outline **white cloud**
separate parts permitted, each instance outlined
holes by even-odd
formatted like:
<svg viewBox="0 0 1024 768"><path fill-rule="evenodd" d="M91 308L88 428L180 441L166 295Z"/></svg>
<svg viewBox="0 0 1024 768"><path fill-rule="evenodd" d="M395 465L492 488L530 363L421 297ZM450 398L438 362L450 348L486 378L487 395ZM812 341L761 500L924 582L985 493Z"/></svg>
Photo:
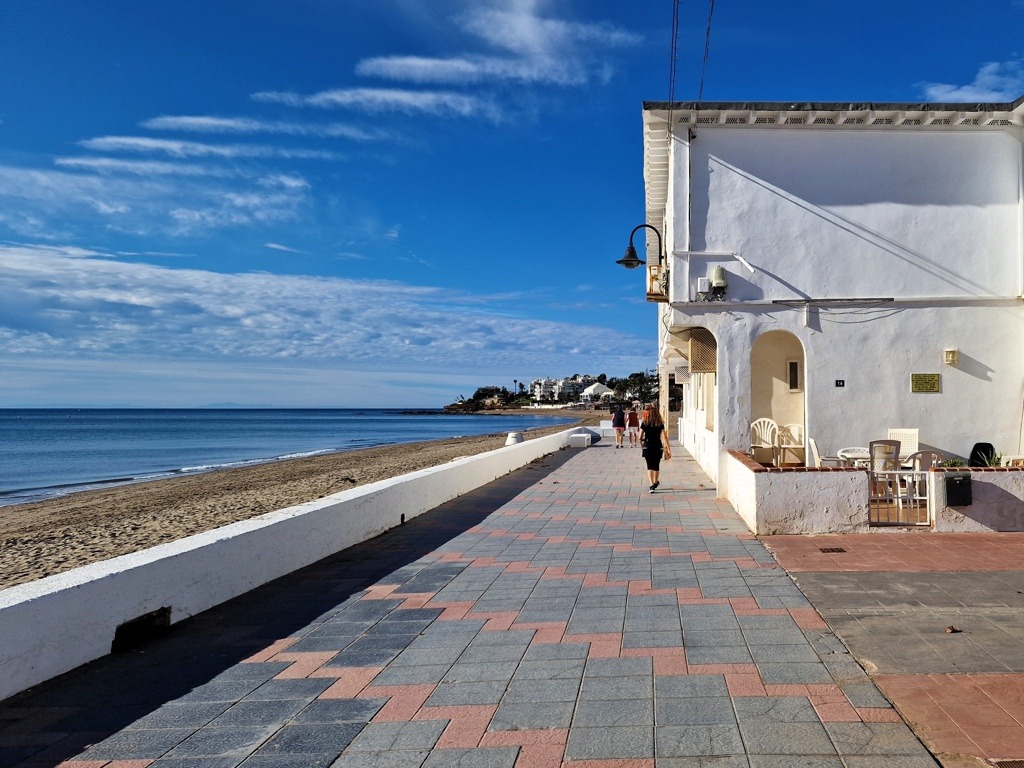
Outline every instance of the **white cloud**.
<svg viewBox="0 0 1024 768"><path fill-rule="evenodd" d="M234 175L233 171L225 169L189 163L176 163L160 161L136 161L105 157L65 157L55 159L55 165L60 167L84 170L100 173L125 173L145 176L156 175L204 176L223 176Z"/></svg>
<svg viewBox="0 0 1024 768"><path fill-rule="evenodd" d="M502 51L504 55L464 55L442 58L411 56L383 56L363 60L357 65L356 74L394 80L423 83L470 84L485 81L512 81L566 85L584 85L595 75L600 81L607 78L607 64L600 61L600 54L609 47L637 45L642 39L639 35L607 23L592 24L547 18L538 15L538 0L512 0L512 2L481 4L467 12L458 22L463 31Z"/></svg>
<svg viewBox="0 0 1024 768"><path fill-rule="evenodd" d="M958 85L938 83L926 83L921 86L927 100L939 102L1010 102L1021 96L1024 91L1024 58L1005 62L990 62L983 65L979 70L973 82L967 85Z"/></svg>
<svg viewBox="0 0 1024 768"><path fill-rule="evenodd" d="M345 88L328 90L306 95L292 92L280 92L270 91L251 94L254 101L283 104L294 107L345 108L371 113L396 112L410 114L426 114L463 117L482 116L496 118L499 114L496 105L485 99L447 91L416 91L397 89L363 88Z"/></svg>
<svg viewBox="0 0 1024 768"><path fill-rule="evenodd" d="M264 243L264 247L273 250L297 254L304 254L308 252L304 251L277 243L272 242L268 242Z"/></svg>
<svg viewBox="0 0 1024 768"><path fill-rule="evenodd" d="M617 350L629 349L638 362L650 343L612 329L525 318L499 313L476 297L459 291L387 281L264 274L226 274L122 262L91 251L34 245L0 246L0 294L10 298L0 305L0 359L64 358L70 361L140 360L181 361L183 365L236 361L255 364L346 365L391 371L399 359L403 370L449 371L505 367L561 370L572 355L588 368L620 368Z"/></svg>
<svg viewBox="0 0 1024 768"><path fill-rule="evenodd" d="M196 142L131 136L104 136L80 141L79 145L94 151L113 152L161 153L180 158L194 157L241 158L274 158L335 160L341 157L335 153L319 150L299 149L247 144L220 145Z"/></svg>
<svg viewBox="0 0 1024 768"><path fill-rule="evenodd" d="M294 174L270 174L254 178L232 179L230 185L204 177L171 177L159 175L74 173L61 170L20 168L0 165L0 223L24 238L68 239L94 231L96 235L110 230L135 234L191 235L211 228L243 226L295 219L308 200L310 192L304 179Z"/></svg>
<svg viewBox="0 0 1024 768"><path fill-rule="evenodd" d="M270 121L245 117L185 116L160 116L143 121L139 126L152 130L162 130L209 133L250 134L279 134L301 136L312 136L334 138L345 138L362 142L380 141L388 138L390 134L377 130L371 131L344 123L313 124L282 121Z"/></svg>

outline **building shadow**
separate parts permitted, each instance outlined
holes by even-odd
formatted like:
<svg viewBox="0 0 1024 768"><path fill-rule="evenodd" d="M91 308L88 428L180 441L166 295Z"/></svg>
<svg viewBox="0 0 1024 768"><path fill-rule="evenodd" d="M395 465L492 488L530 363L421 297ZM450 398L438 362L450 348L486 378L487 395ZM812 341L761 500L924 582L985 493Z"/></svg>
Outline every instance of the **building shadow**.
<svg viewBox="0 0 1024 768"><path fill-rule="evenodd" d="M303 635L359 598L363 590L376 583L407 585L398 592L423 591L416 575L433 561L419 562L474 526L570 460L577 452L563 449L419 516L402 525L167 628L127 652L111 654L0 702L0 768L56 766L166 705L180 701L209 706L210 720L234 704L230 691L252 686L251 672L265 664L238 664L283 638ZM445 568L449 580L465 567L465 563L448 563ZM218 702L202 694L199 688L223 690Z"/></svg>

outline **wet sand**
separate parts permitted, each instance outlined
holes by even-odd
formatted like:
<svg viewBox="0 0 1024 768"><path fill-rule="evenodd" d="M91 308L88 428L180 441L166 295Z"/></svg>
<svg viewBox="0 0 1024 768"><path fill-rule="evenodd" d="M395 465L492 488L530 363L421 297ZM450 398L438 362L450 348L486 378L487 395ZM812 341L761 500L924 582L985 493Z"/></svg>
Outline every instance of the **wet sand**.
<svg viewBox="0 0 1024 768"><path fill-rule="evenodd" d="M0 508L0 589L164 543L363 485L504 446L507 432L486 435L379 447L276 462L246 467L78 493L45 501ZM581 424L597 424L602 414L579 412L543 412L537 415L565 415L579 418ZM524 432L526 440L552 433L574 426L570 424Z"/></svg>

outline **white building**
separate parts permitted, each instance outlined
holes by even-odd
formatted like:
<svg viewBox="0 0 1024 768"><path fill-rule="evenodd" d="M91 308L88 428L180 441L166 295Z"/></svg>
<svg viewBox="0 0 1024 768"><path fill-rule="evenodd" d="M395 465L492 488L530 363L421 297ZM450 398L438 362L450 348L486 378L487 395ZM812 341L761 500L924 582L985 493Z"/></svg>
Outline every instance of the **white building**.
<svg viewBox="0 0 1024 768"><path fill-rule="evenodd" d="M555 399L555 389L556 383L553 379L544 378L531 381L531 389L532 399L536 401L551 400Z"/></svg>
<svg viewBox="0 0 1024 768"><path fill-rule="evenodd" d="M726 494L726 451L749 449L750 422L760 417L802 425L824 454L885 437L888 427L919 428L920 446L964 457L976 442L990 442L1001 453L1024 453L1024 180L1024 98L1010 104L644 103L646 221L662 233L667 259L659 265L656 238L648 231L648 298L659 302L661 408L676 407L681 441Z"/></svg>
<svg viewBox="0 0 1024 768"><path fill-rule="evenodd" d="M581 395L582 402L598 402L605 399L610 399L613 393L612 389L599 382L595 382L584 389Z"/></svg>

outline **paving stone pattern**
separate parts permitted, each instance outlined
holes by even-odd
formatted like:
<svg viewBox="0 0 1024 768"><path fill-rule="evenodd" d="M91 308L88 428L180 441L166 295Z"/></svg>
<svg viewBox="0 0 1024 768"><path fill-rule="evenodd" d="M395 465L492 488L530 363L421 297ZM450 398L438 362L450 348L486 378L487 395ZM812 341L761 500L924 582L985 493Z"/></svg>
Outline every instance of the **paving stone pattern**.
<svg viewBox="0 0 1024 768"><path fill-rule="evenodd" d="M366 768L680 768L713 764L724 768L784 766L917 768L936 764L787 575L688 457L666 462L659 492L648 494L639 452L600 445L559 452L388 533L194 618L137 651L108 657L0 704L0 767L155 768L311 767Z"/></svg>

